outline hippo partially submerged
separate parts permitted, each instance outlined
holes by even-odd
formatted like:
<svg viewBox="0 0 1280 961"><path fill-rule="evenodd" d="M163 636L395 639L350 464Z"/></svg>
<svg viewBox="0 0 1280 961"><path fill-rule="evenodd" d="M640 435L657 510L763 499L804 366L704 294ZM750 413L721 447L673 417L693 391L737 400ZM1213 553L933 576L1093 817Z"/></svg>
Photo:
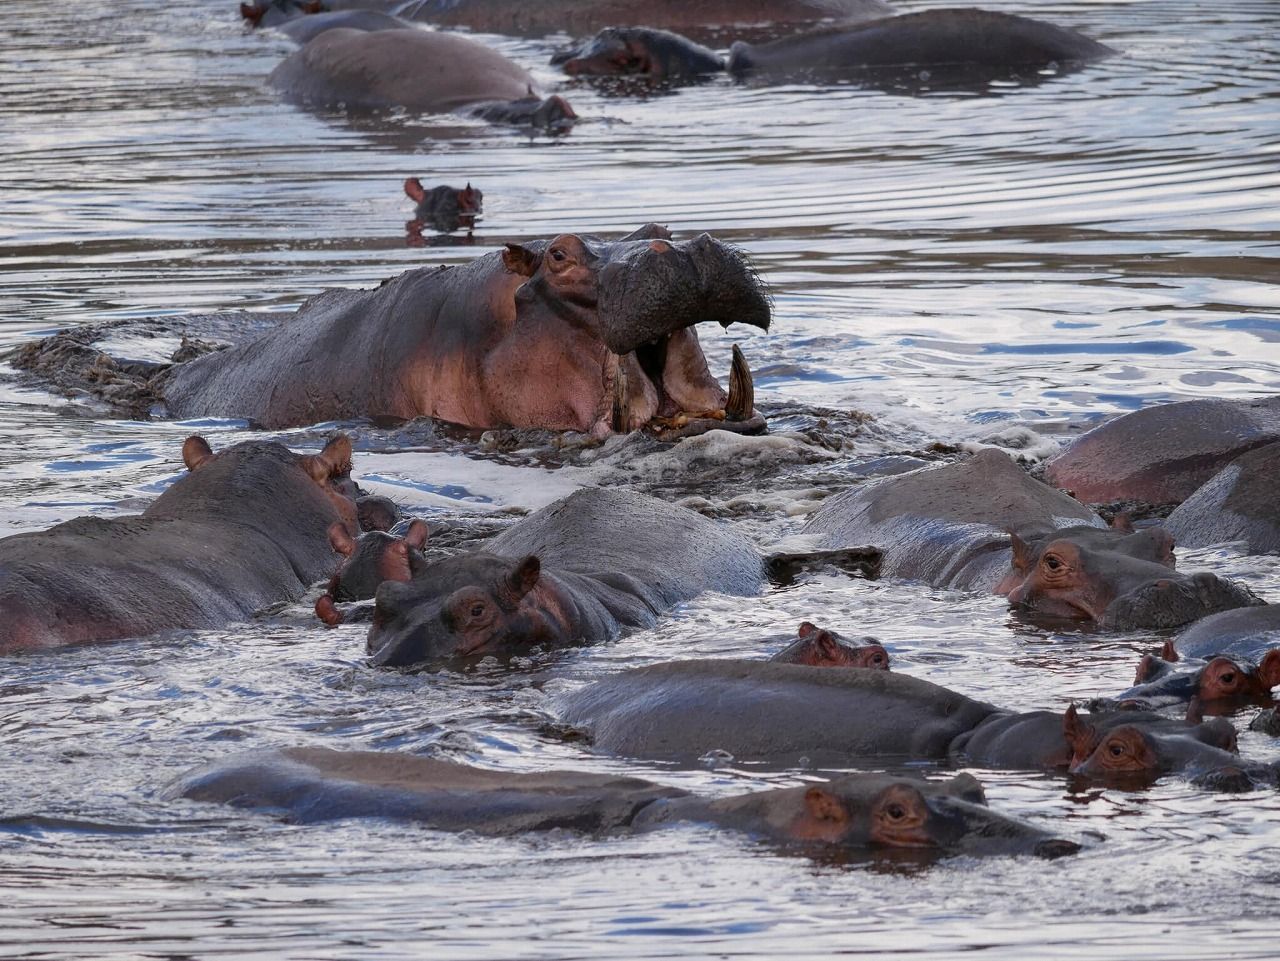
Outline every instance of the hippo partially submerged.
<svg viewBox="0 0 1280 961"><path fill-rule="evenodd" d="M1167 641L1159 653L1143 655L1137 668L1134 685L1114 698L1115 702L1151 709L1172 705L1195 702L1199 710L1218 713L1246 704L1271 704L1271 690L1280 683L1280 646L1267 650L1256 662L1239 656L1217 654L1209 657L1180 657L1173 641Z"/></svg>
<svg viewBox="0 0 1280 961"><path fill-rule="evenodd" d="M1240 543L1249 554L1280 553L1280 443L1273 443L1244 454L1233 460L1183 502L1169 516L1165 524L1183 547L1197 547L1230 542Z"/></svg>
<svg viewBox="0 0 1280 961"><path fill-rule="evenodd" d="M924 849L946 854L1033 854L1051 858L1078 851L1079 845L988 809L980 783L967 774L943 782L876 774L854 774L829 782L715 799L697 798L680 789L636 778L557 770L529 774L483 769L449 761L381 752L342 752L321 748L296 748L270 753L244 755L201 767L180 777L163 792L166 797L273 810L296 824L355 817L412 820L434 829L501 836L555 829L604 834L690 822L711 824L771 841L849 848Z"/></svg>
<svg viewBox="0 0 1280 961"><path fill-rule="evenodd" d="M859 667L873 670L890 670L890 661L888 653L882 645L872 639L863 644L854 643L836 632L818 627L810 622L806 621L799 626L797 639L785 648L770 657L773 662L819 666Z"/></svg>
<svg viewBox="0 0 1280 961"><path fill-rule="evenodd" d="M1138 711L1117 711L1081 716L1075 711L1008 712L918 678L883 671L732 660L691 660L642 667L615 674L559 699L559 721L604 752L690 764L713 752L724 752L741 762L766 762L772 765L846 766L859 759L890 756L918 759L948 759L986 767L1095 773L1094 754L1117 727L1145 746L1123 771L1125 779L1152 778L1176 771L1196 776L1238 766L1233 726L1221 718L1196 725Z"/></svg>
<svg viewBox="0 0 1280 961"><path fill-rule="evenodd" d="M922 580L934 586L993 591L1008 596L1012 606L1031 616L1088 621L1107 628L1175 627L1215 612L1262 602L1245 587L1204 572L1186 576L1173 570L1172 539L1160 530L1135 531L1125 522L1108 530L1094 513L1077 501L1031 478L1004 453L989 448L963 461L941 467L926 468L860 485L828 500L804 528L827 547L858 543L885 545L882 575Z"/></svg>
<svg viewBox="0 0 1280 961"><path fill-rule="evenodd" d="M429 564L408 583L387 582L378 588L373 623L368 635L368 649L375 665L396 666L474 655L523 653L537 647L556 647L609 640L627 628L652 626L659 614L708 590L742 597L758 593L767 576L768 562L745 537L692 511L643 495L616 490L582 489L529 516L478 551ZM879 551L863 549L833 556L835 562L874 568Z"/></svg>
<svg viewBox="0 0 1280 961"><path fill-rule="evenodd" d="M442 184L427 190L417 177L408 177L404 184L405 193L416 205L412 221L406 225L408 230L420 232L423 228L429 226L439 231L448 232L464 227L471 228L475 226L477 216L481 213L483 204L483 192L468 183L461 189Z"/></svg>
<svg viewBox="0 0 1280 961"><path fill-rule="evenodd" d="M214 454L202 437L190 437L182 448L189 473L170 486L142 515L112 519L81 517L44 531L0 539L0 654L146 635L173 628L209 628L244 619L267 605L299 597L309 584L332 571L333 557L327 530L335 524L352 534L358 530L355 505L350 496L350 440L340 435L318 454L299 455L274 442L246 442Z"/></svg>
<svg viewBox="0 0 1280 961"><path fill-rule="evenodd" d="M469 38L454 34L413 29L365 30L334 28L322 32L274 68L267 81L292 102L323 108L341 107L349 111L401 109L419 113L461 112L490 121L546 128L570 125L577 116L567 102L559 96L542 97L528 72L501 54Z"/></svg>
<svg viewBox="0 0 1280 961"><path fill-rule="evenodd" d="M1216 614L1199 621L1181 633L1175 640L1176 651L1181 657L1202 658L1223 655L1258 660L1269 650L1280 646L1280 604L1268 604Z"/></svg>

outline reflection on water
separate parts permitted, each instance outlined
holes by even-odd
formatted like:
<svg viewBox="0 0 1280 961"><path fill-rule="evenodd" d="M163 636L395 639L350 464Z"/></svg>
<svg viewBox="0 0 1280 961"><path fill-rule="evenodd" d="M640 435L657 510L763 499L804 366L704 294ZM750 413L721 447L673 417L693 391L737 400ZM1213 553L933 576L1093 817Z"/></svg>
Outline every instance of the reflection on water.
<svg viewBox="0 0 1280 961"><path fill-rule="evenodd" d="M441 523L487 531L584 483L636 483L740 524L764 545L792 533L825 493L944 442L992 440L1040 457L1061 433L1158 400L1280 391L1280 183L1276 4L1054 0L984 5L1073 24L1124 54L1080 72L989 92L867 90L857 84L756 86L720 78L674 91L564 83L545 63L562 40L489 38L590 118L565 137L547 138L452 118L315 116L280 104L261 81L292 45L272 32L247 33L222 0L87 0L74 4L11 4L1 42L0 346L70 324L232 308L286 310L325 286L370 286L412 265L463 261L504 243L571 230L621 234L648 220L719 235L748 249L774 290L778 316L771 333L703 333L711 370L726 370L734 337L761 373L756 392L782 434L656 450L637 441L551 456L508 442L414 424L396 430L356 424L357 469L374 489ZM157 801L157 788L195 762L257 747L309 744L430 752L518 771L566 765L642 774L699 790L725 793L810 777L734 766L688 772L600 757L541 733L551 695L610 671L678 656L761 656L783 646L803 619L883 640L899 669L1011 708L1050 707L1124 689L1152 636L1050 632L1016 622L997 598L822 576L752 601L706 596L654 629L607 646L459 676L380 673L364 665L361 626L317 629L305 601L246 626L5 661L0 677L0 950L48 958L254 955L278 958L485 957L825 956L840 951L1146 958L1269 957L1280 844L1280 803L1273 794L1213 796L1174 780L1137 793L1075 788L1050 777L979 771L993 803L1086 842L1075 859L820 863L698 827L602 841L566 835L510 840L447 836L387 823L292 826L229 809ZM2 533L41 528L78 514L135 512L178 474L181 439L198 429L219 447L249 435L240 422L151 423L108 419L85 397L64 402L25 382L0 382ZM465 246L406 246L404 177L484 185L486 212ZM1280 562L1205 549L1181 561L1243 578L1259 593L1280 598ZM1242 728L1241 750L1262 759L1280 754L1272 738ZM296 446L318 447L327 426L281 433Z"/></svg>

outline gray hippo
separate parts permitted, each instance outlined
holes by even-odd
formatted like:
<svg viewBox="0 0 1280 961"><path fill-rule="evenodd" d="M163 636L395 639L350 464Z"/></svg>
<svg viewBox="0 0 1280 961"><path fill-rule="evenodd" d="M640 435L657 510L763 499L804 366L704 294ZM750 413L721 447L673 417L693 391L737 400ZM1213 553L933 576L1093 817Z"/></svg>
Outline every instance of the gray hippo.
<svg viewBox="0 0 1280 961"><path fill-rule="evenodd" d="M560 723L610 754L692 764L711 752L726 752L739 762L760 762L782 766L846 766L861 759L891 756L925 760L951 759L959 763L996 768L1062 771L1125 782L1149 781L1170 773L1211 779L1221 772L1240 770L1233 726L1222 718L1195 724L1140 711L1118 710L1080 716L1073 706L1066 711L1008 712L921 679L884 671L733 660L688 660L621 671L560 698L555 708ZM1263 782L1273 777L1269 769L1253 766L1249 773Z"/></svg>
<svg viewBox="0 0 1280 961"><path fill-rule="evenodd" d="M1249 451L1280 440L1280 396L1253 400L1204 399L1152 406L1116 418L1080 436L1046 466L1047 482L1072 492L1079 500L1090 503L1136 501L1156 505L1179 505L1237 457Z"/></svg>
<svg viewBox="0 0 1280 961"><path fill-rule="evenodd" d="M926 581L930 585L993 592L1007 596L1011 605L1031 617L1085 621L1116 630L1178 626L1218 611L1261 603L1247 588L1208 573L1182 574L1173 570L1172 538L1158 529L1136 531L1124 521L1109 529L1086 506L1031 478L1004 453L988 448L967 459L942 467L930 467L860 485L826 501L803 529L828 548L857 543L885 545L881 575Z"/></svg>
<svg viewBox="0 0 1280 961"><path fill-rule="evenodd" d="M350 533L358 531L356 509L350 493L351 442L344 435L333 439L319 454L299 455L274 442L243 442L215 455L203 439L193 435L181 450L189 473L173 484L140 515L113 519L81 517L44 531L0 538L0 655L152 634L166 629L215 627L246 618L267 605L300 597L309 584L328 575L334 563L327 530L336 523Z"/></svg>
<svg viewBox="0 0 1280 961"><path fill-rule="evenodd" d="M353 539L342 524L333 524L328 531L332 549L343 558L338 570L331 579L326 595L335 601L354 601L372 598L380 584L386 581L408 582L424 571L427 563L422 551L429 537L428 527L424 521L414 518L401 536L382 530L370 530Z"/></svg>
<svg viewBox="0 0 1280 961"><path fill-rule="evenodd" d="M653 626L659 614L708 590L742 597L759 593L771 566L746 537L693 511L644 495L611 489L582 489L530 515L477 551L429 564L408 583L389 581L379 586L367 646L375 666L406 666L458 657L521 653L536 646L555 647L611 640L624 629ZM874 569L880 553L872 548L827 554L834 563Z"/></svg>
<svg viewBox="0 0 1280 961"><path fill-rule="evenodd" d="M273 26L300 46L304 45L326 30L341 28L369 32L393 29L413 29L413 24L380 10L355 9L323 12L289 18L283 21L264 25Z"/></svg>
<svg viewBox="0 0 1280 961"><path fill-rule="evenodd" d="M404 184L405 194L416 203L413 219L406 226L409 231L420 233L423 228L429 226L439 231L448 232L464 227L469 228L474 227L477 216L481 213L483 204L483 191L472 187L469 182L461 189L441 184L427 191L417 177L408 177Z"/></svg>
<svg viewBox="0 0 1280 961"><path fill-rule="evenodd" d="M938 9L862 22L830 25L757 45L733 43L727 63L714 51L677 34L643 27L608 27L583 44L558 52L551 61L572 76L607 76L636 75L658 80L693 78L726 70L735 75L784 79L797 76L832 78L864 74L869 71L927 67L1004 69L1085 63L1114 55L1115 51L1072 30L1029 18L975 9Z"/></svg>
<svg viewBox="0 0 1280 961"><path fill-rule="evenodd" d="M1183 547L1198 547L1229 542L1241 542L1246 551L1253 554L1280 553L1280 441L1251 451L1231 461L1171 513L1164 524Z"/></svg>
<svg viewBox="0 0 1280 961"><path fill-rule="evenodd" d="M522 67L481 43L456 34L410 29L370 31L334 27L321 33L279 64L266 80L289 101L319 108L342 107L348 111L400 109L421 113L460 112L494 122L549 128L568 125L577 117L565 99L555 96L544 98L537 94L535 81Z"/></svg>
<svg viewBox="0 0 1280 961"><path fill-rule="evenodd" d="M1270 604L1216 614L1199 621L1181 633L1174 641L1176 652L1184 658L1205 658L1220 654L1257 660L1269 650L1280 646L1280 604Z"/></svg>
<svg viewBox="0 0 1280 961"><path fill-rule="evenodd" d="M988 809L980 782L965 773L943 782L880 774L853 774L828 782L713 799L696 798L684 790L637 778L559 770L531 773L510 773L441 760L381 752L342 752L324 748L296 748L237 756L190 771L163 790L164 797L272 810L297 824L355 817L411 820L437 830L500 836L555 829L601 834L653 830L676 823L701 822L774 842L849 848L920 849L946 854L1033 854L1049 858L1074 853L1080 846Z"/></svg>
<svg viewBox="0 0 1280 961"><path fill-rule="evenodd" d="M1255 661L1239 656L1217 654L1195 657L1180 657L1174 641L1166 641L1159 654L1145 654L1139 662L1133 686L1112 699L1122 705L1153 709L1184 703L1195 705L1193 711L1221 713L1246 704L1271 704L1271 690L1280 683L1280 644L1267 650Z"/></svg>

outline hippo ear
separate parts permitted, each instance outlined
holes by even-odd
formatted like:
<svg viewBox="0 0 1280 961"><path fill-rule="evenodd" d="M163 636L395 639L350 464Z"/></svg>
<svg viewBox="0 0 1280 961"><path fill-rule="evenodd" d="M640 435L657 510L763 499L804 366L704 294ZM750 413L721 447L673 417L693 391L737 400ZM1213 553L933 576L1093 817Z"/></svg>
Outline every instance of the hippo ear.
<svg viewBox="0 0 1280 961"><path fill-rule="evenodd" d="M1159 655L1161 659L1167 662L1174 663L1178 662L1179 656L1174 643L1172 639L1166 639L1162 647Z"/></svg>
<svg viewBox="0 0 1280 961"><path fill-rule="evenodd" d="M1074 704L1071 704L1064 714L1064 735L1075 759L1082 761L1092 753L1098 738L1097 730L1092 725L1080 718Z"/></svg>
<svg viewBox="0 0 1280 961"><path fill-rule="evenodd" d="M797 637L801 639L805 639L819 629L812 622L804 621L799 625Z"/></svg>
<svg viewBox="0 0 1280 961"><path fill-rule="evenodd" d="M987 802L984 790L981 783L969 773L961 773L944 783L945 793L953 797L975 804L986 806Z"/></svg>
<svg viewBox="0 0 1280 961"><path fill-rule="evenodd" d="M344 620L343 614L338 610L332 596L326 593L317 598L314 609L317 617L325 624L330 627L342 624Z"/></svg>
<svg viewBox="0 0 1280 961"><path fill-rule="evenodd" d="M241 3L239 8L242 17L252 25L256 27L264 16L265 8L260 6L256 3Z"/></svg>
<svg viewBox="0 0 1280 961"><path fill-rule="evenodd" d="M417 203L421 203L425 197L425 191L418 177L408 177L404 183L404 191L409 198Z"/></svg>
<svg viewBox="0 0 1280 961"><path fill-rule="evenodd" d="M182 449L183 462L189 471L194 471L213 456L213 451L207 441L199 435L191 435L184 443Z"/></svg>
<svg viewBox="0 0 1280 961"><path fill-rule="evenodd" d="M1140 660L1135 675L1133 684L1136 685L1142 684L1150 680L1158 674L1158 668L1156 662L1157 659L1151 654L1145 654Z"/></svg>
<svg viewBox="0 0 1280 961"><path fill-rule="evenodd" d="M1198 695L1193 695L1188 704L1185 719L1188 723L1197 725L1203 723L1204 718L1202 701Z"/></svg>
<svg viewBox="0 0 1280 961"><path fill-rule="evenodd" d="M414 519L411 523L406 533L403 538L404 543L410 547L416 549L422 549L428 541L429 531L428 525L423 521L419 519Z"/></svg>
<svg viewBox="0 0 1280 961"><path fill-rule="evenodd" d="M534 276L541 258L538 254L521 245L507 243L502 255L503 262L508 271L526 277Z"/></svg>
<svg viewBox="0 0 1280 961"><path fill-rule="evenodd" d="M1265 690L1269 690L1280 684L1280 648L1273 648L1264 655L1258 665L1258 676Z"/></svg>
<svg viewBox="0 0 1280 961"><path fill-rule="evenodd" d="M813 786L806 790L804 800L806 811L811 818L819 822L836 823L842 823L848 821L848 813L845 806L837 796L823 787Z"/></svg>
<svg viewBox="0 0 1280 961"><path fill-rule="evenodd" d="M1009 533L1012 551L1012 566L1019 571L1027 571L1034 561L1034 552L1028 544L1015 533L1011 531Z"/></svg>
<svg viewBox="0 0 1280 961"><path fill-rule="evenodd" d="M348 558L355 552L357 545L342 522L338 521L329 526L327 533L329 541L333 549L338 553Z"/></svg>
<svg viewBox="0 0 1280 961"><path fill-rule="evenodd" d="M830 631L824 630L819 630L813 639L819 650L822 657L830 661L839 661L841 657L841 646Z"/></svg>
<svg viewBox="0 0 1280 961"><path fill-rule="evenodd" d="M1115 514L1110 523L1110 528L1117 531L1125 533L1133 533L1135 530L1131 517L1128 513L1122 512Z"/></svg>
<svg viewBox="0 0 1280 961"><path fill-rule="evenodd" d="M474 189L468 181L465 187L460 193L460 204L470 209L477 207L479 201L482 196L481 192Z"/></svg>
<svg viewBox="0 0 1280 961"><path fill-rule="evenodd" d="M507 578L507 586L518 601L532 590L537 583L540 575L540 561L536 555L528 555L520 561L516 568Z"/></svg>
<svg viewBox="0 0 1280 961"><path fill-rule="evenodd" d="M345 476L351 472L352 447L350 439L346 434L338 434L329 441L319 454L303 456L300 463L316 483L325 484L332 478Z"/></svg>
<svg viewBox="0 0 1280 961"><path fill-rule="evenodd" d="M671 240L672 236L668 228L654 223L648 223L622 238L623 241L644 240L652 240L656 239Z"/></svg>

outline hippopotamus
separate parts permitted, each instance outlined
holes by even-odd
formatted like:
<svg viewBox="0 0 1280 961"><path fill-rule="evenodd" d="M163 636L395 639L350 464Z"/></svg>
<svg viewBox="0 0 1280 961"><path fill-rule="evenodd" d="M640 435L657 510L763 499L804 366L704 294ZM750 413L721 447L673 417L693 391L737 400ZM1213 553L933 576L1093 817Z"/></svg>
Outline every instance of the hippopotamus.
<svg viewBox="0 0 1280 961"><path fill-rule="evenodd" d="M350 479L351 444L345 436L335 437L319 454L299 455L272 441L242 442L215 455L202 437L192 436L183 444L182 457L189 472L171 486L140 515L110 519L83 516L47 530L0 539L0 654L32 651L153 634L168 629L212 628L246 618L267 605L300 597L308 585L332 571L333 557L327 531L335 523L354 535L358 529Z"/></svg>
<svg viewBox="0 0 1280 961"><path fill-rule="evenodd" d="M1199 710L1209 709L1219 712L1239 705L1256 703L1271 704L1271 689L1280 683L1280 647L1270 649L1255 663L1239 656L1180 657L1173 641L1166 641L1159 654L1145 654L1139 662L1133 686L1115 697L1115 702L1151 709L1181 703L1194 703Z"/></svg>
<svg viewBox="0 0 1280 961"><path fill-rule="evenodd" d="M474 226L476 217L482 210L483 192L472 187L469 181L462 190L444 185L437 186L427 191L417 177L409 177L403 185L407 196L416 203L413 220L407 226L410 231L420 231L425 226L430 226L439 231L448 232L464 227L470 228Z"/></svg>
<svg viewBox="0 0 1280 961"><path fill-rule="evenodd" d="M317 36L327 30L339 28L370 32L394 29L414 29L413 24L380 10L355 9L318 12L305 16L298 16L273 25L300 46L308 43Z"/></svg>
<svg viewBox="0 0 1280 961"><path fill-rule="evenodd" d="M754 408L751 373L740 351L735 351L727 394L711 374L692 325L741 322L767 330L771 309L764 289L741 254L707 235L674 243L664 229L652 224L619 241L607 242L572 234L505 248L461 266L417 268L366 291L330 290L307 301L291 319L245 344L205 355L163 371L150 381L172 417L241 416L269 429L360 417L407 419L425 415L472 428L528 427L585 432L597 437L644 428L668 439L717 429L753 434L764 430L764 419Z"/></svg>
<svg viewBox="0 0 1280 961"><path fill-rule="evenodd" d="M638 778L560 770L523 774L480 768L451 761L386 752L340 751L324 748L292 748L274 752L242 754L189 771L164 789L161 796L271 810L298 824L363 816L412 820L432 829L500 836L556 829L601 835L653 830L676 823L705 823L770 841L850 848L899 848L932 850L947 854L1033 854L1051 858L1078 851L1079 845L988 809L980 782L965 773L942 782L881 774L853 774L825 783L753 792L714 800L695 797L684 790Z"/></svg>
<svg viewBox="0 0 1280 961"><path fill-rule="evenodd" d="M1236 458L1254 449L1280 440L1280 396L1247 400L1203 399L1158 405L1122 415L1080 436L1046 466L1046 481L1071 492L1080 500L1090 503L1136 501L1154 505L1178 505Z"/></svg>
<svg viewBox="0 0 1280 961"><path fill-rule="evenodd" d="M826 501L808 522L804 532L817 535L824 547L866 542L885 546L881 575L921 580L935 586L994 592L1008 597L1012 606L1030 616L1084 620L1107 628L1174 627L1214 612L1261 602L1243 586L1204 572L1186 576L1173 570L1172 538L1160 530L1136 531L1124 520L1110 529L1086 506L1035 480L998 449L985 449L965 460L941 467L929 467L859 485Z"/></svg>
<svg viewBox="0 0 1280 961"><path fill-rule="evenodd" d="M644 27L608 27L585 43L559 51L552 57L551 64L560 66L570 76L642 76L656 80L683 79L724 72L725 60L712 50L675 33Z"/></svg>
<svg viewBox="0 0 1280 961"><path fill-rule="evenodd" d="M379 495L364 494L356 497L356 505L360 529L367 532L374 531L388 532L400 522L401 518L399 507L389 498Z"/></svg>
<svg viewBox="0 0 1280 961"><path fill-rule="evenodd" d="M1267 604L1216 614L1199 621L1178 635L1174 642L1177 653L1182 657L1196 657L1203 658L1222 655L1258 660L1271 648L1280 647L1280 604Z"/></svg>
<svg viewBox="0 0 1280 961"><path fill-rule="evenodd" d="M836 632L820 628L806 620L799 625L797 640L770 657L770 661L815 666L844 666L886 671L890 669L890 661L888 653L883 646L871 639L868 644L856 644Z"/></svg>
<svg viewBox="0 0 1280 961"><path fill-rule="evenodd" d="M678 30L685 34L700 33L719 26L732 26L736 31L758 33L761 29L774 36L780 30L827 19L865 19L890 15L894 9L882 0L654 0L641 6L622 0L412 0L396 10L404 18L482 32L539 36L562 32L580 36L608 27L645 26Z"/></svg>
<svg viewBox="0 0 1280 961"><path fill-rule="evenodd" d="M692 764L710 752L725 752L739 762L760 762L782 766L844 767L860 759L889 756L956 762L984 767L1076 772L1090 763L1098 741L1117 727L1138 731L1147 747L1142 759L1151 778L1189 768L1198 774L1237 765L1234 728L1222 717L1196 724L1147 712L1122 710L1080 716L1072 706L1065 714L1051 711L1010 712L915 677L883 671L735 660L689 660L635 668L612 675L560 698L555 709L561 723L610 754Z"/></svg>
<svg viewBox="0 0 1280 961"><path fill-rule="evenodd" d="M389 581L379 586L367 646L375 666L406 666L458 657L522 653L537 646L557 647L610 640L627 628L651 627L661 613L708 590L741 597L758 594L767 576L768 562L744 536L697 513L642 494L587 487L528 516L477 551L432 563L406 583ZM878 551L862 550L860 561L850 555L844 559L866 564L878 559Z"/></svg>
<svg viewBox="0 0 1280 961"><path fill-rule="evenodd" d="M561 96L541 97L530 74L508 58L478 42L456 34L413 29L369 31L335 27L321 33L283 61L269 74L267 82L292 102L323 108L343 106L348 112L400 109L421 113L461 112L492 122L547 128L567 127L577 116Z"/></svg>
<svg viewBox="0 0 1280 961"><path fill-rule="evenodd" d="M1246 551L1253 554L1280 553L1280 441L1245 453L1228 464L1176 508L1166 520L1166 526L1183 547L1198 547L1228 542L1241 542Z"/></svg>
<svg viewBox="0 0 1280 961"><path fill-rule="evenodd" d="M276 26L310 14L318 14L327 9L324 0L251 0L239 4L239 11L243 19L252 27L265 27Z"/></svg>
<svg viewBox="0 0 1280 961"><path fill-rule="evenodd" d="M365 600L373 597L379 585L385 581L409 582L427 566L422 550L428 541L429 532L426 523L418 518L410 522L402 537L383 531L368 531L353 539L344 526L336 522L329 530L329 539L334 551L344 558L339 569L332 577L327 593L336 601Z"/></svg>
<svg viewBox="0 0 1280 961"><path fill-rule="evenodd" d="M1114 55L1116 51L1071 29L1020 16L972 8L927 10L860 23L827 26L759 45L737 42L731 48L727 68L733 75L836 75L853 71L908 67L1029 68L1095 61Z"/></svg>

